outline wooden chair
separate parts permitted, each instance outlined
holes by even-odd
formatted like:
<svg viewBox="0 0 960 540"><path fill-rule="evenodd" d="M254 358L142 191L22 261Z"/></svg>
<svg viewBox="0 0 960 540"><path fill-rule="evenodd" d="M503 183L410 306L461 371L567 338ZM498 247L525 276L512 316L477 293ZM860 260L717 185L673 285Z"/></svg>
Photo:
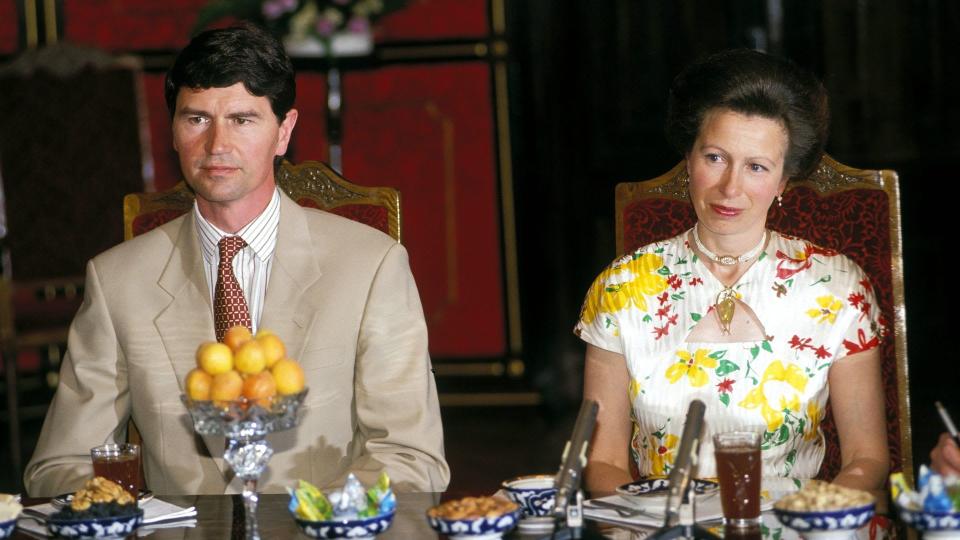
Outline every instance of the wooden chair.
<svg viewBox="0 0 960 540"><path fill-rule="evenodd" d="M787 234L801 237L821 246L837 250L854 260L865 270L874 285L882 315L892 330L881 346L883 380L891 464L891 471L902 471L912 486L913 480L902 256L898 177L893 170L861 170L846 166L825 155L816 171L804 180L790 182L783 196L782 211L772 207L767 222L769 228ZM652 242L672 237L692 227L697 219L688 197L686 163L681 162L667 173L651 180L619 184L616 189L616 239L618 253L625 253ZM840 453L835 424L828 406L826 417L821 424L827 443L826 455L819 474L820 478L832 478L840 470Z"/></svg>
<svg viewBox="0 0 960 540"><path fill-rule="evenodd" d="M296 165L284 160L278 168L276 175L277 183L283 191L302 206L322 209L368 225L382 231L400 242L401 233L400 192L392 187L365 187L351 183L322 162L308 161ZM185 183L181 182L169 190L162 192L129 194L124 199L124 238L129 239L144 233L185 213L192 207L194 195Z"/></svg>

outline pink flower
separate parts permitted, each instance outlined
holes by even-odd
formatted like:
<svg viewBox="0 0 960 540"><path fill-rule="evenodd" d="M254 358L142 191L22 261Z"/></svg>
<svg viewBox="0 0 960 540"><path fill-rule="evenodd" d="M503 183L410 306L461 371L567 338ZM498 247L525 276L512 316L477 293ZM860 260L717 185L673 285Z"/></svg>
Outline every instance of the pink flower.
<svg viewBox="0 0 960 540"><path fill-rule="evenodd" d="M336 25L332 20L322 17L317 20L315 25L315 29L318 34L322 36L328 36L332 34L336 29Z"/></svg>
<svg viewBox="0 0 960 540"><path fill-rule="evenodd" d="M363 17L356 16L351 18L348 22L346 27L350 32L361 33L365 33L369 31L370 25L369 21Z"/></svg>

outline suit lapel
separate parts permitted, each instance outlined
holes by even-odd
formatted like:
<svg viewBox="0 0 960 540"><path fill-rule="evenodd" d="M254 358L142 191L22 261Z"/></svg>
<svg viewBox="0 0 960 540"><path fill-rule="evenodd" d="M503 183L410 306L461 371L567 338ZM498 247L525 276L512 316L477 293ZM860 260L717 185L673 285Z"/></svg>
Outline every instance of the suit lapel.
<svg viewBox="0 0 960 540"><path fill-rule="evenodd" d="M155 320L155 325L178 381L182 393L184 390L182 384L188 372L196 366L195 351L202 342L215 340L212 306L192 211L184 219L170 257L158 282L159 286L171 296L171 301L159 314ZM226 482L232 478L232 473L222 457L224 445L223 437L203 436L203 440Z"/></svg>
<svg viewBox="0 0 960 540"><path fill-rule="evenodd" d="M259 328L269 329L276 333L286 344L289 357L300 359L304 345L305 334L316 311L310 296L306 292L319 280L322 273L313 245L304 210L286 196L282 194L277 245L274 254Z"/></svg>

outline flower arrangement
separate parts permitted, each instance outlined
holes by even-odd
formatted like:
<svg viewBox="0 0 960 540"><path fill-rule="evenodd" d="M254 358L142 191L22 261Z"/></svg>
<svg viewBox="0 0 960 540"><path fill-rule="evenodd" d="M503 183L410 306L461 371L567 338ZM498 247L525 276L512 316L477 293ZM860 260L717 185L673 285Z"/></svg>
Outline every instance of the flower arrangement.
<svg viewBox="0 0 960 540"><path fill-rule="evenodd" d="M261 25L286 42L313 39L328 42L336 35L345 33L370 34L371 24L384 15L403 7L407 0L211 0L198 14L195 30L202 30L218 20L229 17L251 21Z"/></svg>

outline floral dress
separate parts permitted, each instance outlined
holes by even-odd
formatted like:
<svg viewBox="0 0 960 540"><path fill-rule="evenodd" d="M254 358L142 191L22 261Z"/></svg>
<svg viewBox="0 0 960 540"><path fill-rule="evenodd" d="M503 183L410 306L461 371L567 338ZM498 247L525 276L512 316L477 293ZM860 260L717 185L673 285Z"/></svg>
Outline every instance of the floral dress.
<svg viewBox="0 0 960 540"><path fill-rule="evenodd" d="M872 287L859 266L843 255L797 238L771 232L768 244L755 262L732 288L740 301L751 309L762 324L764 340L733 343L689 342L688 334L703 318L716 316L712 307L723 286L691 250L687 233L642 248L615 261L596 278L586 298L575 333L588 343L625 356L630 378L628 389L632 405L633 433L630 452L641 476L670 474L689 403L698 398L706 404L698 477L716 477L712 436L720 431L751 430L762 432L763 476L782 478L795 485L816 475L824 455L823 436L819 427L828 397L828 375L831 365L847 355L878 347L884 332Z"/></svg>

